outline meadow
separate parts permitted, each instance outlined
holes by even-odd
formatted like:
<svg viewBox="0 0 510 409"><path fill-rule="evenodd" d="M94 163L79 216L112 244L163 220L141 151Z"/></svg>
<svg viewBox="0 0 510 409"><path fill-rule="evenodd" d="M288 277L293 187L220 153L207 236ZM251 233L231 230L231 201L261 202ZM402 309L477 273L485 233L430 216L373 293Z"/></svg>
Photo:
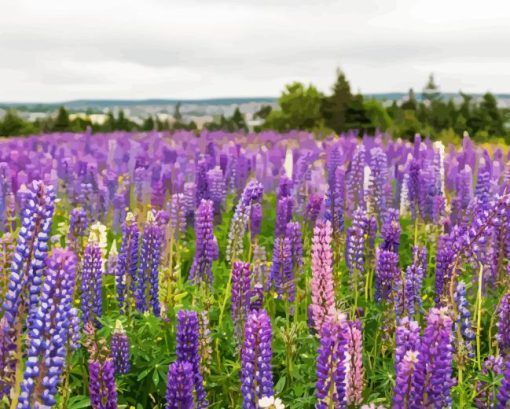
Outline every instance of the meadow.
<svg viewBox="0 0 510 409"><path fill-rule="evenodd" d="M308 132L225 133L155 132L60 133L2 139L0 148L0 408L181 408L320 408L510 408L510 160L503 148L476 146L466 134L460 147L415 137L414 142L393 139L385 134L360 138L353 132L318 141Z"/></svg>

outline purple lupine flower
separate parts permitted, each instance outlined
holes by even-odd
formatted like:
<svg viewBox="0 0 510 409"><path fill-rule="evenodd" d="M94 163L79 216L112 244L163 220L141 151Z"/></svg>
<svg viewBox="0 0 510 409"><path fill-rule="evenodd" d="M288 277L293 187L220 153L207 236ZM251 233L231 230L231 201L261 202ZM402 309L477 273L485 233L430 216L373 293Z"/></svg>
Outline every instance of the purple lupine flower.
<svg viewBox="0 0 510 409"><path fill-rule="evenodd" d="M198 314L199 322L199 329L200 361L201 373L205 375L210 375L211 371L212 355L212 341L210 328L209 321L208 311L203 311Z"/></svg>
<svg viewBox="0 0 510 409"><path fill-rule="evenodd" d="M48 250L48 242L50 234L54 209L55 194L53 187L44 185L41 181L33 181L28 191L21 217L21 226L17 241L16 248L13 254L11 268L11 273L9 277L8 289L3 306L6 319L10 328L14 328L16 320L21 317L27 309L30 313L35 313L36 305L39 298L40 288L42 284L42 275ZM28 288L28 297L22 296Z"/></svg>
<svg viewBox="0 0 510 409"><path fill-rule="evenodd" d="M329 316L320 329L319 339L320 345L318 351L316 374L317 378L316 387L317 409L340 408L346 408L345 383L346 371L345 362L347 351L347 342L344 316Z"/></svg>
<svg viewBox="0 0 510 409"><path fill-rule="evenodd" d="M510 357L508 357L505 365L505 369L503 373L503 378L502 383L497 396L497 409L504 409L510 407Z"/></svg>
<svg viewBox="0 0 510 409"><path fill-rule="evenodd" d="M183 193L177 193L172 195L170 206L170 215L173 237L174 240L177 241L185 234L187 226L186 217L186 211L185 198Z"/></svg>
<svg viewBox="0 0 510 409"><path fill-rule="evenodd" d="M416 310L422 306L422 301L421 292L424 278L426 275L427 252L425 247L415 247L413 250L413 263L407 267L405 274L404 293L405 303L404 308L407 313L411 316L415 314Z"/></svg>
<svg viewBox="0 0 510 409"><path fill-rule="evenodd" d="M193 384L193 367L188 361L178 361L173 363L169 366L166 396L168 409L194 409Z"/></svg>
<svg viewBox="0 0 510 409"><path fill-rule="evenodd" d="M219 255L217 242L213 232L213 203L209 200L202 200L197 210L195 225L196 242L195 249L195 254L192 266L189 273L189 280L196 282L206 282L210 284L213 282L212 267L213 260L217 259Z"/></svg>
<svg viewBox="0 0 510 409"><path fill-rule="evenodd" d="M377 254L377 262L375 276L375 289L376 287L375 298L376 302L380 303L386 300L391 300L397 308L397 303L396 294L401 285L401 277L400 270L398 265L399 261L398 255L391 251L378 249Z"/></svg>
<svg viewBox="0 0 510 409"><path fill-rule="evenodd" d="M86 236L86 232L89 225L89 220L85 210L80 207L76 207L71 211L70 215L69 236L72 241L75 241L81 238Z"/></svg>
<svg viewBox="0 0 510 409"><path fill-rule="evenodd" d="M115 369L115 373L119 375L128 373L130 368L129 357L129 340L127 335L121 323L118 319L116 322L115 329L112 335L111 342L111 355L114 365Z"/></svg>
<svg viewBox="0 0 510 409"><path fill-rule="evenodd" d="M196 195L196 184L192 182L185 182L184 185L183 196L184 194L184 201L186 212L186 216L187 224L190 226L194 219L194 214L197 206Z"/></svg>
<svg viewBox="0 0 510 409"><path fill-rule="evenodd" d="M266 248L256 243L253 248L253 271L254 281L261 284L264 289L268 290L271 284L268 276L269 270L267 264L267 259L266 252Z"/></svg>
<svg viewBox="0 0 510 409"><path fill-rule="evenodd" d="M368 196L370 211L373 212L380 217L386 213L386 197L384 193L388 180L388 172L387 157L383 150L379 147L371 148L370 155L370 172L368 192Z"/></svg>
<svg viewBox="0 0 510 409"><path fill-rule="evenodd" d="M312 313L311 317L316 331L319 332L327 317L335 312L334 284L333 277L333 255L331 247L332 235L331 223L328 221L318 221L314 231L314 235L312 241L312 279L311 283L312 295L312 301L310 309Z"/></svg>
<svg viewBox="0 0 510 409"><path fill-rule="evenodd" d="M490 200L491 181L492 175L492 169L490 159L488 155L480 158L479 167L476 186L475 195L478 199L482 206L487 206Z"/></svg>
<svg viewBox="0 0 510 409"><path fill-rule="evenodd" d="M286 227L286 237L288 237L290 242L291 251L291 255L294 277L296 279L300 276L303 266L303 257L302 238L301 227L299 222L289 222Z"/></svg>
<svg viewBox="0 0 510 409"><path fill-rule="evenodd" d="M316 223L318 219L321 212L323 201L323 196L319 194L311 194L305 210L305 219L308 224L313 227Z"/></svg>
<svg viewBox="0 0 510 409"><path fill-rule="evenodd" d="M396 329L395 364L396 371L398 372L398 367L407 352L412 351L418 351L420 347L420 327L418 322L412 320L407 317L403 317L399 322Z"/></svg>
<svg viewBox="0 0 510 409"><path fill-rule="evenodd" d="M363 382L364 373L362 355L362 343L361 320L356 320L354 321L347 321L345 327L345 333L347 341L346 350L346 359L345 363L346 371L346 384L345 391L346 403L349 405L360 405L363 399L362 394L363 396L364 380Z"/></svg>
<svg viewBox="0 0 510 409"><path fill-rule="evenodd" d="M279 199L277 205L276 213L275 230L275 237L281 237L285 235L286 228L287 224L291 221L292 217L293 199L289 196L284 196Z"/></svg>
<svg viewBox="0 0 510 409"><path fill-rule="evenodd" d="M252 205L251 212L250 234L252 240L257 236L259 235L261 230L262 216L262 205L259 203L255 203Z"/></svg>
<svg viewBox="0 0 510 409"><path fill-rule="evenodd" d="M258 408L258 401L264 397L270 397L274 395L272 371L272 366L271 362L272 358L272 331L270 319L265 309L258 311L253 311L248 315L245 326L244 340L241 352L241 390L243 398L243 409L254 409Z"/></svg>
<svg viewBox="0 0 510 409"><path fill-rule="evenodd" d="M115 374L114 364L111 358L107 358L102 364L99 360L90 360L88 365L89 367L89 390L91 405L93 409L117 409L117 394L114 374Z"/></svg>
<svg viewBox="0 0 510 409"><path fill-rule="evenodd" d="M367 231L367 226L368 222L366 213L363 209L359 208L353 213L353 224L347 231L346 236L345 257L347 266L351 276L359 274L358 280L361 280L365 270L365 235Z"/></svg>
<svg viewBox="0 0 510 409"><path fill-rule="evenodd" d="M206 397L206 392L204 388L204 383L202 374L200 370L199 328L198 317L196 312L192 311L186 311L180 310L177 315L176 349L177 361L188 362L192 365L193 373L193 381L196 394L198 408L206 408L208 404Z"/></svg>
<svg viewBox="0 0 510 409"><path fill-rule="evenodd" d="M80 348L81 334L81 322L77 308L71 308L69 314L70 312L70 326L69 330L70 332L69 343L70 349L74 351Z"/></svg>
<svg viewBox="0 0 510 409"><path fill-rule="evenodd" d="M475 386L476 396L474 400L474 404L477 408L482 409L490 408L494 407L494 402L496 398L497 391L494 385L490 385L486 380L479 380ZM492 379L496 376L503 374L504 365L503 358L499 356L490 356L483 362L481 374Z"/></svg>
<svg viewBox="0 0 510 409"><path fill-rule="evenodd" d="M201 159L196 163L195 170L195 174L196 196L196 203L200 203L202 199L203 200L210 200L210 194L207 175L208 167L207 161L205 159Z"/></svg>
<svg viewBox="0 0 510 409"><path fill-rule="evenodd" d="M451 234L439 236L437 246L436 260L435 279L436 299L436 303L439 304L450 281L451 275L451 264L455 255L453 247L452 238Z"/></svg>
<svg viewBox="0 0 510 409"><path fill-rule="evenodd" d="M366 153L364 145L360 144L356 146L350 165L350 169L347 175L347 181L348 203L349 209L365 208L365 195L364 191L365 181L365 175Z"/></svg>
<svg viewBox="0 0 510 409"><path fill-rule="evenodd" d="M262 309L264 297L264 288L262 284L257 283L253 287L250 292L250 303L249 310L251 311L255 310L258 311Z"/></svg>
<svg viewBox="0 0 510 409"><path fill-rule="evenodd" d="M506 293L502 298L497 312L498 316L497 329L497 333L496 338L500 352L505 355L510 353L510 293Z"/></svg>
<svg viewBox="0 0 510 409"><path fill-rule="evenodd" d="M334 176L333 180L330 180L329 187L326 197L326 206L327 210L325 218L331 221L335 237L344 230L344 216L346 200L346 186L345 182L346 174L345 166L337 166L334 172Z"/></svg>
<svg viewBox="0 0 510 409"><path fill-rule="evenodd" d="M415 408L432 407L439 409L446 407L450 407L452 402L450 394L450 390L454 383L452 376L453 346L452 345L452 321L445 308L440 309L436 308L432 308L427 316L427 325L422 338L412 386L414 390L411 407Z"/></svg>
<svg viewBox="0 0 510 409"><path fill-rule="evenodd" d="M12 338L13 334L8 325L6 317L2 317L0 320L0 400L5 396L9 396L10 390L14 383L16 368L16 360L14 355L11 350L15 343Z"/></svg>
<svg viewBox="0 0 510 409"><path fill-rule="evenodd" d="M396 367L395 384L393 398L393 409L410 409L411 407L412 398L415 392L412 384L412 380L414 376L419 359L419 353L415 350L408 350L404 355Z"/></svg>
<svg viewBox="0 0 510 409"><path fill-rule="evenodd" d="M295 286L293 270L293 266L291 242L289 237L277 237L274 241L273 257L270 274L271 280L277 293L280 298L284 298L289 302L293 302L295 294Z"/></svg>
<svg viewBox="0 0 510 409"><path fill-rule="evenodd" d="M147 309L147 305L146 301L147 297L146 293L147 283L150 285L149 294L150 292L150 302L154 315L160 317L159 288L159 266L161 261L161 257L163 242L163 233L161 225L158 222L155 212L151 211L148 214L144 229L140 255L140 260L138 272L138 283L136 299L136 310L144 313Z"/></svg>
<svg viewBox="0 0 510 409"><path fill-rule="evenodd" d="M243 324L247 313L250 307L250 289L251 279L250 264L248 263L236 261L233 265L232 270L232 285L231 308L233 323L234 321L236 335L240 338L242 335Z"/></svg>
<svg viewBox="0 0 510 409"><path fill-rule="evenodd" d="M226 195L226 186L222 170L218 165L214 168L207 171L207 182L209 190L210 198L213 202L214 208L214 212L215 216L220 216L222 211Z"/></svg>
<svg viewBox="0 0 510 409"><path fill-rule="evenodd" d="M140 232L135 218L133 214L129 212L122 227L122 240L115 274L116 280L117 300L121 314L125 312L127 305L126 298L128 289L134 297L137 286L137 277L136 273L138 261L139 241Z"/></svg>
<svg viewBox="0 0 510 409"><path fill-rule="evenodd" d="M18 408L25 409L42 406L52 406L56 404L55 396L56 396L67 353L67 345L71 320L71 308L75 284L76 268L76 258L72 252L60 249L55 249L52 255L46 260L45 281L32 319L28 324L28 340L27 361L21 386L21 392L19 397ZM40 377L41 372L46 376Z"/></svg>
<svg viewBox="0 0 510 409"><path fill-rule="evenodd" d="M454 329L455 331L458 327L463 340L463 347L467 353L468 358L474 358L474 352L473 343L475 339L475 334L472 328L470 305L466 298L466 292L465 283L459 280L455 291L454 298L458 314L454 324Z"/></svg>
<svg viewBox="0 0 510 409"><path fill-rule="evenodd" d="M400 238L400 230L399 211L396 209L391 209L391 208L387 210L386 215L381 231L381 235L383 239L383 243L381 245L381 249L395 252L397 255L399 250Z"/></svg>
<svg viewBox="0 0 510 409"><path fill-rule="evenodd" d="M103 274L102 267L102 258L101 249L96 241L90 239L85 248L82 271L81 294L81 302L82 320L84 324L94 322L99 326L98 318L102 316L102 278Z"/></svg>

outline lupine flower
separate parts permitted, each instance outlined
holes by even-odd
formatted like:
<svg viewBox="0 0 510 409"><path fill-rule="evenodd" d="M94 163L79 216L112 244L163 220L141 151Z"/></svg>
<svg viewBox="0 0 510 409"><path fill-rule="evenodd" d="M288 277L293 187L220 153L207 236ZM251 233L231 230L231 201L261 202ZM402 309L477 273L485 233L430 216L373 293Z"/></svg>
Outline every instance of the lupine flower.
<svg viewBox="0 0 510 409"><path fill-rule="evenodd" d="M509 407L510 401L510 357L506 360L505 369L503 373L503 378L502 383L497 396L497 409L504 409Z"/></svg>
<svg viewBox="0 0 510 409"><path fill-rule="evenodd" d="M272 282L279 297L280 298L284 298L291 303L294 300L295 292L295 286L293 270L293 266L291 242L289 237L276 237L274 241L273 259L270 273Z"/></svg>
<svg viewBox="0 0 510 409"><path fill-rule="evenodd" d="M351 276L358 274L358 278L361 282L365 269L365 243L366 241L365 236L367 232L368 222L366 213L362 208L357 208L353 215L353 225L347 230L345 251L346 263Z"/></svg>
<svg viewBox="0 0 510 409"><path fill-rule="evenodd" d="M405 273L405 284L404 293L405 303L404 308L407 313L411 316L415 314L416 310L422 306L422 302L421 291L423 282L426 272L427 255L425 247L415 247L413 250L413 261L412 265L408 266Z"/></svg>
<svg viewBox="0 0 510 409"><path fill-rule="evenodd" d="M258 401L259 408L270 409L285 409L285 406L279 398L274 398L274 396L270 396L272 397L264 397Z"/></svg>
<svg viewBox="0 0 510 409"><path fill-rule="evenodd" d="M199 321L199 329L200 361L202 374L210 374L211 370L212 354L212 341L210 328L209 323L208 311L203 311L198 315Z"/></svg>
<svg viewBox="0 0 510 409"><path fill-rule="evenodd" d="M494 407L494 402L496 398L497 392L496 388L488 382L484 380L479 380L475 386L476 396L474 400L474 403L477 408L482 409L490 408ZM483 362L481 374L488 377L490 379L503 374L504 366L504 362L502 356L490 356Z"/></svg>
<svg viewBox="0 0 510 409"><path fill-rule="evenodd" d="M108 253L108 258L106 264L106 266L105 275L109 275L114 276L117 270L118 258L118 253L116 241L115 239L112 243L112 244Z"/></svg>
<svg viewBox="0 0 510 409"><path fill-rule="evenodd" d="M262 310L251 312L248 316L245 326L244 339L241 354L241 390L243 397L243 409L256 409L259 401L264 397L270 397L274 395L273 387L272 368L271 359L272 361L272 332L271 323L266 311Z"/></svg>
<svg viewBox="0 0 510 409"><path fill-rule="evenodd" d="M263 189L262 185L256 181L251 181L246 187L236 207L234 215L232 219L228 236L226 255L227 261L232 262L238 260L243 251L243 241L252 216L252 206L256 203L260 203L261 201Z"/></svg>
<svg viewBox="0 0 510 409"><path fill-rule="evenodd" d="M140 255L140 260L138 272L138 283L136 301L136 309L140 312L145 312L147 308L147 297L146 292L147 284L149 284L150 304L152 308L154 315L160 317L159 290L159 266L161 261L161 257L163 242L163 232L154 212L150 211L147 216L147 220L145 224Z"/></svg>
<svg viewBox="0 0 510 409"><path fill-rule="evenodd" d="M346 171L344 166L337 166L334 172L334 180L330 181L329 186L329 190L327 194L326 205L328 210L326 216L327 219L331 221L334 232L334 235L338 234L344 230L344 218L346 195L346 185L345 183Z"/></svg>
<svg viewBox="0 0 510 409"><path fill-rule="evenodd" d="M276 211L275 232L275 237L280 237L285 235L286 228L287 224L291 221L292 217L293 199L289 196L286 196L279 198Z"/></svg>
<svg viewBox="0 0 510 409"><path fill-rule="evenodd" d="M396 375L393 399L393 409L406 409L411 408L412 397L415 392L412 384L412 380L414 376L419 359L419 353L415 350L408 350L396 366Z"/></svg>
<svg viewBox="0 0 510 409"><path fill-rule="evenodd" d="M75 284L76 260L73 253L65 250L56 249L47 260L47 266L44 283L33 318L28 325L28 341L27 360L18 404L18 408L25 409L42 406L52 406L56 404L55 398L67 355L67 343L71 321L71 307ZM39 377L40 373L48 374L43 377Z"/></svg>
<svg viewBox="0 0 510 409"><path fill-rule="evenodd" d="M89 221L86 213L84 209L80 207L77 207L72 210L70 214L70 221L69 236L72 241L75 241L85 236L87 229L89 225Z"/></svg>
<svg viewBox="0 0 510 409"><path fill-rule="evenodd" d="M213 203L209 200L203 200L197 210L195 226L196 238L195 254L192 266L189 275L189 280L197 282L204 281L210 284L213 282L212 267L212 262L218 258L218 245L213 232Z"/></svg>
<svg viewBox="0 0 510 409"><path fill-rule="evenodd" d="M137 277L136 273L138 261L139 241L139 229L134 216L132 213L128 213L122 228L122 241L115 274L116 278L117 299L120 312L124 313L127 306L126 299L128 287L132 295L135 296L137 285Z"/></svg>
<svg viewBox="0 0 510 409"><path fill-rule="evenodd" d="M315 226L321 212L323 201L323 196L318 194L311 194L305 212L305 219L310 226Z"/></svg>
<svg viewBox="0 0 510 409"><path fill-rule="evenodd" d="M381 230L381 234L383 239L383 242L380 249L396 252L394 253L398 254L400 239L400 229L399 214L398 210L389 208L386 213L386 217Z"/></svg>
<svg viewBox="0 0 510 409"><path fill-rule="evenodd" d="M250 290L251 278L250 265L247 263L237 261L233 263L232 272L232 291L231 302L232 318L234 322L236 333L238 337L242 337L242 330L245 317L250 307L250 298L251 294Z"/></svg>
<svg viewBox="0 0 510 409"><path fill-rule="evenodd" d="M84 324L91 322L102 316L102 275L103 277L101 248L92 234L85 248L82 272L81 293L81 302L82 320ZM100 324L96 320L96 325Z"/></svg>
<svg viewBox="0 0 510 409"><path fill-rule="evenodd" d="M347 176L347 180L348 204L350 209L365 208L364 190L365 182L365 171L364 169L366 161L366 153L364 145L360 144L357 145L352 157L350 170Z"/></svg>
<svg viewBox="0 0 510 409"><path fill-rule="evenodd" d="M418 351L420 347L420 328L418 322L412 320L407 317L400 319L400 320L396 329L395 363L395 368L398 373L398 366L408 351Z"/></svg>
<svg viewBox="0 0 510 409"><path fill-rule="evenodd" d="M202 199L203 200L210 200L210 193L209 189L207 173L208 169L207 161L205 159L201 159L196 163L195 172L196 198L196 203L200 203Z"/></svg>
<svg viewBox="0 0 510 409"><path fill-rule="evenodd" d="M303 255L302 240L301 227L299 222L289 222L286 227L286 237L288 237L290 242L291 251L291 255L293 270L295 279L300 275L303 265Z"/></svg>
<svg viewBox="0 0 510 409"><path fill-rule="evenodd" d="M4 396L8 396L11 388L14 382L16 361L11 351L14 341L12 338L12 332L8 326L6 317L2 317L0 320L0 401Z"/></svg>
<svg viewBox="0 0 510 409"><path fill-rule="evenodd" d="M510 293L508 293L503 296L498 309L498 314L497 331L496 340L497 340L499 349L502 354L506 354L510 353Z"/></svg>
<svg viewBox="0 0 510 409"><path fill-rule="evenodd" d="M107 358L102 364L99 360L90 360L88 365L89 367L89 391L91 404L93 409L117 409L117 395L114 375L115 371L113 362L111 358Z"/></svg>
<svg viewBox="0 0 510 409"><path fill-rule="evenodd" d="M264 289L269 289L270 281L268 275L269 270L267 264L266 251L264 247L256 243L253 248L253 273L254 281L261 284Z"/></svg>
<svg viewBox="0 0 510 409"><path fill-rule="evenodd" d="M203 376L200 370L200 357L199 334L199 326L197 313L193 311L186 311L180 310L177 315L176 350L177 360L183 362L190 362L193 372L193 382L196 394L198 408L206 408L208 404L206 397L206 393L204 386Z"/></svg>
<svg viewBox="0 0 510 409"><path fill-rule="evenodd" d="M251 290L250 295L250 306L249 310L251 311L255 310L257 311L262 309L263 302L264 298L264 289L262 284L255 284Z"/></svg>
<svg viewBox="0 0 510 409"><path fill-rule="evenodd" d="M335 312L334 285L332 267L333 258L331 246L332 234L331 222L327 221L318 221L314 231L314 236L312 242L312 279L311 283L312 293L312 301L311 305L312 317L315 329L319 332L327 316Z"/></svg>
<svg viewBox="0 0 510 409"><path fill-rule="evenodd" d="M459 328L463 341L463 347L467 353L467 355L470 359L474 357L473 341L475 340L475 335L472 327L470 307L469 303L466 298L466 292L465 283L459 280L455 291L454 298L458 314L454 325L454 329Z"/></svg>
<svg viewBox="0 0 510 409"><path fill-rule="evenodd" d="M262 205L259 203L255 203L252 205L251 212L250 234L252 240L257 236L260 234L262 219Z"/></svg>
<svg viewBox="0 0 510 409"><path fill-rule="evenodd" d="M121 322L118 319L116 322L115 329L112 335L111 344L111 356L113 360L114 365L116 374L128 374L130 366L129 359L129 340Z"/></svg>
<svg viewBox="0 0 510 409"><path fill-rule="evenodd" d="M81 334L81 321L78 314L78 310L75 308L70 308L70 329L69 327L70 334L70 348L74 351L80 348Z"/></svg>
<svg viewBox="0 0 510 409"><path fill-rule="evenodd" d="M452 376L453 346L452 345L452 320L448 315L446 309L442 309L432 308L427 316L427 325L422 339L412 385L414 389L412 400L411 407L427 407L432 404L434 408L438 408L450 407L452 402L450 394L450 390L454 383Z"/></svg>
<svg viewBox="0 0 510 409"><path fill-rule="evenodd" d="M347 350L347 340L345 326L345 316L341 315L330 315L322 325L319 336L320 344L318 352L316 374L317 378L316 387L317 409L340 408L346 408L345 383L346 373L345 362Z"/></svg>
<svg viewBox="0 0 510 409"><path fill-rule="evenodd" d="M21 216L21 226L12 260L7 293L4 302L4 313L9 327L13 328L16 321L27 309L31 313L35 313L37 303L42 283L42 275L48 250L48 243L54 209L55 194L53 188L45 185L39 181L34 181L30 186ZM28 288L28 296L22 296Z"/></svg>
<svg viewBox="0 0 510 409"><path fill-rule="evenodd" d="M170 216L173 235L174 240L177 240L184 235L187 227L186 216L186 211L185 198L183 193L177 193L172 196L170 204Z"/></svg>
<svg viewBox="0 0 510 409"><path fill-rule="evenodd" d="M173 363L169 366L167 388L166 396L168 409L194 409L193 384L193 367L188 361L178 361Z"/></svg>
<svg viewBox="0 0 510 409"><path fill-rule="evenodd" d="M345 333L347 341L345 356L346 380L345 394L347 404L353 404L360 405L363 399L362 395L364 387L364 372L362 358L362 343L361 322L358 320L354 321L347 321L345 327Z"/></svg>
<svg viewBox="0 0 510 409"><path fill-rule="evenodd" d="M396 294L401 286L401 276L398 264L399 260L398 255L391 251L378 249L377 254L377 261L375 277L375 286L376 290L375 295L375 300L378 302L382 302L385 300L391 300L394 302L394 306L397 307L396 300Z"/></svg>
<svg viewBox="0 0 510 409"><path fill-rule="evenodd" d="M377 147L370 150L370 177L369 182L368 197L370 210L380 217L385 213L387 204L384 192L388 177L387 160L387 156L381 148Z"/></svg>
<svg viewBox="0 0 510 409"><path fill-rule="evenodd" d="M221 215L222 210L224 201L226 196L226 186L222 170L218 165L216 167L207 171L207 182L209 190L210 199L213 201L214 209L214 214L218 216Z"/></svg>

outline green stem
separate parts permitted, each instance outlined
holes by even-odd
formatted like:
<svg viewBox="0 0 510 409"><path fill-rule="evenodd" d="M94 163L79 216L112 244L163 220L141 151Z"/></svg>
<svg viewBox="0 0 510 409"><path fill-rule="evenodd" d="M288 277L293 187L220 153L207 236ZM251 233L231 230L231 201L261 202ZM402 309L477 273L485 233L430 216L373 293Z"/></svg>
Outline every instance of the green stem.
<svg viewBox="0 0 510 409"><path fill-rule="evenodd" d="M476 314L477 318L476 331L476 338L477 360L478 370L481 370L481 324L482 302L482 296L483 274L483 265L480 266L478 277L478 284L476 304Z"/></svg>

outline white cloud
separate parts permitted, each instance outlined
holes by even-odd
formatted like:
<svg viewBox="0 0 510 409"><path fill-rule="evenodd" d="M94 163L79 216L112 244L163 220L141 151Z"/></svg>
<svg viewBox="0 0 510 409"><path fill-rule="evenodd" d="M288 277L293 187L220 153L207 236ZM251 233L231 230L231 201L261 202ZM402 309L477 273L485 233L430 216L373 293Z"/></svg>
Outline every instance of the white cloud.
<svg viewBox="0 0 510 409"><path fill-rule="evenodd" d="M429 72L434 72L443 90L478 92L489 89L495 92L510 92L510 58L506 52L510 44L510 4L496 0L477 1L441 0L314 0L192 0L188 1L166 0L125 1L117 0L2 0L0 19L0 101L55 101L82 98L193 98L223 96L250 96L277 95L286 83L293 80L312 82L325 91L331 86L337 65L345 69L354 89L365 92L404 91L410 87L421 88Z"/></svg>

